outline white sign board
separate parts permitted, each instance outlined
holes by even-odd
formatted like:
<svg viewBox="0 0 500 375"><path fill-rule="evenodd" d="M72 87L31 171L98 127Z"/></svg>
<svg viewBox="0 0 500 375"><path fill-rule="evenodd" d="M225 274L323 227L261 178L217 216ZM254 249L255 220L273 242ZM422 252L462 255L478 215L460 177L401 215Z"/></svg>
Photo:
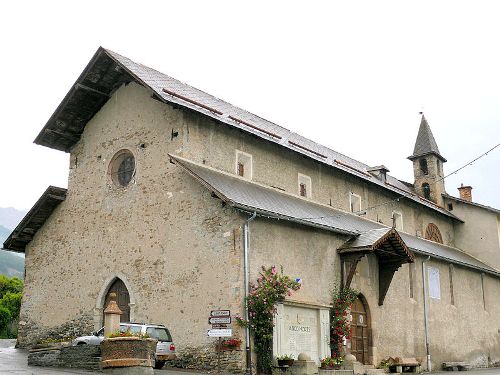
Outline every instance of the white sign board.
<svg viewBox="0 0 500 375"><path fill-rule="evenodd" d="M212 310L210 313L210 317L226 317L230 316L230 310Z"/></svg>
<svg viewBox="0 0 500 375"><path fill-rule="evenodd" d="M231 337L232 335L232 329L209 329L211 330L207 330L207 336L210 337Z"/></svg>
<svg viewBox="0 0 500 375"><path fill-rule="evenodd" d="M231 322L231 317L210 317L209 320L209 324L230 324Z"/></svg>

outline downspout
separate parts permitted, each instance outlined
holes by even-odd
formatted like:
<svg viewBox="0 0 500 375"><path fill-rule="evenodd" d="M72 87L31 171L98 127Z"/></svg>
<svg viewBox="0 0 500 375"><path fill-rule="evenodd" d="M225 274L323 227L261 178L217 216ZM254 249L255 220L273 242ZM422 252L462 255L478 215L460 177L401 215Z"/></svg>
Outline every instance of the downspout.
<svg viewBox="0 0 500 375"><path fill-rule="evenodd" d="M249 239L250 231L249 226L250 222L256 218L256 212L254 212L251 217L246 220L244 224L244 272L245 294L245 319L248 323L249 318L247 298L249 294ZM249 326L247 325L245 329L246 351L246 370L245 374L251 375L251 369L252 363L251 359L250 338Z"/></svg>
<svg viewBox="0 0 500 375"><path fill-rule="evenodd" d="M431 370L431 358L429 342L429 338L428 315L428 309L427 292L426 294L427 288L427 281L425 267L425 262L430 261L430 256L422 261L422 270L423 290L423 294L424 316L424 320L425 342L426 351L427 365L427 371L430 372Z"/></svg>

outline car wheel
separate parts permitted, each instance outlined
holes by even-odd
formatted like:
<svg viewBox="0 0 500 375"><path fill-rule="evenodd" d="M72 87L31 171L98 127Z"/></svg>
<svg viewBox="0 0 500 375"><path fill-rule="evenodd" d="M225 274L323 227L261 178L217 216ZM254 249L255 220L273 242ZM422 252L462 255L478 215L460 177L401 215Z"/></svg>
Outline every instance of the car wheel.
<svg viewBox="0 0 500 375"><path fill-rule="evenodd" d="M161 369L164 365L166 361L162 360L156 360L155 363L155 369Z"/></svg>

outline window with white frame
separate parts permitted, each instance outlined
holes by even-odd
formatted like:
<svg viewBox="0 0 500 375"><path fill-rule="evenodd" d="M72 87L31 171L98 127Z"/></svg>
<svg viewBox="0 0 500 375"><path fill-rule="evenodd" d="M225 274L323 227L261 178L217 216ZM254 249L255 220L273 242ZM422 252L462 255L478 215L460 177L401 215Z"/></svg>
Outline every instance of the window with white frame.
<svg viewBox="0 0 500 375"><path fill-rule="evenodd" d="M350 209L351 212L357 212L361 211L361 196L358 195L351 192L349 195L349 199Z"/></svg>
<svg viewBox="0 0 500 375"><path fill-rule="evenodd" d="M311 179L309 176L298 173L298 192L300 196L307 198L311 198L312 194L312 188Z"/></svg>
<svg viewBox="0 0 500 375"><path fill-rule="evenodd" d="M428 274L429 288L429 297L435 299L440 299L440 282L439 269L434 267L428 267L427 270Z"/></svg>
<svg viewBox="0 0 500 375"><path fill-rule="evenodd" d="M252 155L238 150L236 150L236 154L235 173L239 176L251 180L253 172L252 163Z"/></svg>
<svg viewBox="0 0 500 375"><path fill-rule="evenodd" d="M397 211L393 211L392 214L393 226L394 224L395 229L399 231L403 231L403 217L402 213Z"/></svg>

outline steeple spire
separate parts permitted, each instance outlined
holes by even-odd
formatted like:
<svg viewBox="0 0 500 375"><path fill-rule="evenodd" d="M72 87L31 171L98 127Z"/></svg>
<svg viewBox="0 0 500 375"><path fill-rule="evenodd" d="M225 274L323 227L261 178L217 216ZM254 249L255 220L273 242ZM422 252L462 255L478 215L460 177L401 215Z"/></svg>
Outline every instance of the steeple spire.
<svg viewBox="0 0 500 375"><path fill-rule="evenodd" d="M433 202L442 207L444 203L442 195L445 191L443 165L446 160L440 153L438 147L426 118L422 113L421 121L413 153L409 158L413 162L414 176L414 187L417 194Z"/></svg>
<svg viewBox="0 0 500 375"><path fill-rule="evenodd" d="M438 147L431 130L429 125L423 113L422 114L421 121L420 125L419 130L415 144L413 154L407 158L413 160L422 156L430 154L434 154L435 155L444 162L447 160L440 154Z"/></svg>

